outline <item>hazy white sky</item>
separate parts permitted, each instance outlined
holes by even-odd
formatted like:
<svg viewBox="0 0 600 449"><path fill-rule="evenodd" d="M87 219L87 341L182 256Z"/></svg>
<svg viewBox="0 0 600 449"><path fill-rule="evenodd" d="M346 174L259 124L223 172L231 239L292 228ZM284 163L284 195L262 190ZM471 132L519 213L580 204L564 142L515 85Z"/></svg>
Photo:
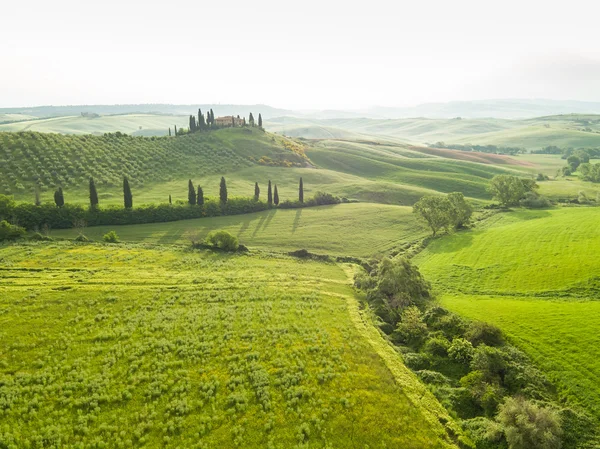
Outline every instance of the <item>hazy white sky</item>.
<svg viewBox="0 0 600 449"><path fill-rule="evenodd" d="M544 98L600 101L600 44L597 1L497 0L342 1L228 0L195 1L107 0L99 2L60 0L3 1L0 25L2 51L0 73L0 107L53 104L174 103L261 103L290 108L355 108L372 105L399 106L425 102L497 98Z"/></svg>

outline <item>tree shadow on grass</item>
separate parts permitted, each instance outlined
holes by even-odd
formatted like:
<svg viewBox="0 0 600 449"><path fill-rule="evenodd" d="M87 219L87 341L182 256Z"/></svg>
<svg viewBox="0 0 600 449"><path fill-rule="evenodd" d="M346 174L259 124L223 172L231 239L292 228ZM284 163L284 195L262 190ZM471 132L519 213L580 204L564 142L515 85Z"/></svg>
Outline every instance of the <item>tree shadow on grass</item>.
<svg viewBox="0 0 600 449"><path fill-rule="evenodd" d="M245 233L249 227L249 225L252 220L250 219L246 219L244 220L243 220L242 224L238 231L237 235L238 239L239 239L241 235Z"/></svg>
<svg viewBox="0 0 600 449"><path fill-rule="evenodd" d="M263 225L263 229L267 229L270 223L277 211L275 209L271 209L268 213L266 217L266 220Z"/></svg>
<svg viewBox="0 0 600 449"><path fill-rule="evenodd" d="M183 228L179 227L166 232L158 239L157 243L160 244L172 244L177 242L183 234L184 230Z"/></svg>
<svg viewBox="0 0 600 449"><path fill-rule="evenodd" d="M447 235L441 236L433 240L428 244L427 249L428 252L433 254L446 253L452 253L471 246L473 243L473 231L468 231L457 232L451 235Z"/></svg>
<svg viewBox="0 0 600 449"><path fill-rule="evenodd" d="M300 207L299 209L297 209L292 227L292 234L295 233L296 229L298 228L299 224L301 218L302 210Z"/></svg>
<svg viewBox="0 0 600 449"><path fill-rule="evenodd" d="M265 221L267 217L267 214L262 214L261 218L260 219L255 227L253 232L252 237L255 237L258 232Z"/></svg>

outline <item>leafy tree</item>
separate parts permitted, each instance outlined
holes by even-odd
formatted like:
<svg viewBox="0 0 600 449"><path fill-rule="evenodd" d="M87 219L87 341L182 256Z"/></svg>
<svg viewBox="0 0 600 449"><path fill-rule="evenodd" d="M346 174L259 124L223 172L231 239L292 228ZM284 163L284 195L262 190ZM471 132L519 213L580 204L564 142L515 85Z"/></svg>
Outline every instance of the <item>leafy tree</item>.
<svg viewBox="0 0 600 449"><path fill-rule="evenodd" d="M358 273L355 278L355 286L367 292L367 300L374 309L375 313L386 323L391 326L390 330L394 329L399 321L403 311L410 306L416 306L423 309L432 298L429 283L425 281L418 269L407 260L403 258L390 259L385 257L370 273L362 272Z"/></svg>
<svg viewBox="0 0 600 449"><path fill-rule="evenodd" d="M475 321L470 324L465 336L474 346L478 346L482 344L489 346L500 346L504 344L504 339L501 330L494 325L484 322Z"/></svg>
<svg viewBox="0 0 600 449"><path fill-rule="evenodd" d="M521 397L507 399L501 406L496 419L500 425L507 442L509 449L559 449L561 445L562 428L560 418L556 412L548 408L541 407Z"/></svg>
<svg viewBox="0 0 600 449"><path fill-rule="evenodd" d="M55 191L54 196L54 200L57 207L59 207L59 208L64 206L64 196L63 192L62 187L59 187L58 190Z"/></svg>
<svg viewBox="0 0 600 449"><path fill-rule="evenodd" d="M539 187L533 179L527 179L509 175L497 175L492 178L489 186L489 190L500 203L505 206L510 206L517 205L522 198L524 198L526 193L533 191Z"/></svg>
<svg viewBox="0 0 600 449"><path fill-rule="evenodd" d="M269 179L268 183L267 200L268 207L269 206L271 206L273 202L272 191L271 181Z"/></svg>
<svg viewBox="0 0 600 449"><path fill-rule="evenodd" d="M263 127L263 123L261 114L259 112L258 123L258 127L261 128Z"/></svg>
<svg viewBox="0 0 600 449"><path fill-rule="evenodd" d="M193 184L191 178L188 182L188 202L191 206L196 204L196 191Z"/></svg>
<svg viewBox="0 0 600 449"><path fill-rule="evenodd" d="M197 191L197 205L201 206L205 203L204 202L203 190L201 186L198 186Z"/></svg>
<svg viewBox="0 0 600 449"><path fill-rule="evenodd" d="M10 240L14 240L23 237L26 233L26 229L15 225L13 225L4 220L0 221L0 222L0 241Z"/></svg>
<svg viewBox="0 0 600 449"><path fill-rule="evenodd" d="M570 167L572 172L575 172L581 163L581 161L578 156L572 155L567 158L567 163L569 167Z"/></svg>
<svg viewBox="0 0 600 449"><path fill-rule="evenodd" d="M299 183L299 202L302 203L304 202L304 197L303 180L301 176Z"/></svg>
<svg viewBox="0 0 600 449"><path fill-rule="evenodd" d="M99 203L97 191L95 185L93 178L90 177L89 184L89 191L90 205L92 209L93 209L97 208Z"/></svg>
<svg viewBox="0 0 600 449"><path fill-rule="evenodd" d="M473 208L465 199L463 194L459 192L452 192L447 195L447 198L450 203L450 219L452 226L456 229L466 226L469 222L473 212Z"/></svg>
<svg viewBox="0 0 600 449"><path fill-rule="evenodd" d="M448 229L452 223L452 216L453 208L448 198L439 196L423 196L413 207L413 213L415 213L426 222L431 229L434 237L440 229L444 228Z"/></svg>
<svg viewBox="0 0 600 449"><path fill-rule="evenodd" d="M257 201L259 200L260 194L260 189L258 183L259 182L255 182L254 195L254 200Z"/></svg>
<svg viewBox="0 0 600 449"><path fill-rule="evenodd" d="M125 209L131 209L133 205L133 199L132 194L129 183L127 177L124 177L123 182L124 205Z"/></svg>
<svg viewBox="0 0 600 449"><path fill-rule="evenodd" d="M279 203L279 198L277 186L275 185L274 187L273 202L275 205L276 207Z"/></svg>
<svg viewBox="0 0 600 449"><path fill-rule="evenodd" d="M226 181L224 177L222 177L220 183L220 200L221 204L225 204L227 203L228 195L226 183Z"/></svg>
<svg viewBox="0 0 600 449"><path fill-rule="evenodd" d="M415 306L410 306L402 311L400 319L394 332L394 339L406 344L419 347L427 336L428 334L428 330L427 326L423 320L421 311Z"/></svg>

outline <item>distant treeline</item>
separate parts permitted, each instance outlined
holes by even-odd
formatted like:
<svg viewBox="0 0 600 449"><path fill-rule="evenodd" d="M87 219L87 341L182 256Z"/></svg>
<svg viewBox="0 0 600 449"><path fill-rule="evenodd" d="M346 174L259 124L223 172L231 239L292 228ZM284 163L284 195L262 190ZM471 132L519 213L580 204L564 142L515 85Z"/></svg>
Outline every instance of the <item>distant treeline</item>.
<svg viewBox="0 0 600 449"><path fill-rule="evenodd" d="M505 147L493 145L483 145L461 144L446 144L443 142L438 142L428 147L437 148L459 150L461 151L478 152L494 154L509 155L513 155L522 153L526 152L524 148L516 147Z"/></svg>
<svg viewBox="0 0 600 449"><path fill-rule="evenodd" d="M303 183L300 178L298 200L280 201L277 187L268 182L267 202L259 200L260 190L256 182L253 197L228 197L225 179L222 178L219 195L219 199L205 198L200 186L197 191L190 180L189 185L188 202L180 201L173 204L169 195L169 204L147 205L133 208L133 197L128 182L124 179L124 207L116 206L99 207L98 197L93 180L90 180L90 207L65 203L64 192L60 189L56 191L54 197L55 203L41 203L36 199L36 203L16 203L10 196L0 195L0 220L5 219L13 224L21 226L29 230L80 228L88 226L138 224L175 221L179 220L226 215L236 215L262 211L276 207L285 209L307 207L341 203L341 199L330 194L318 192L310 199L304 200Z"/></svg>
<svg viewBox="0 0 600 449"><path fill-rule="evenodd" d="M534 154L545 154L562 155L562 159L566 159L572 155L584 153L587 154L588 158L600 158L600 148L575 148L571 147L567 148L561 148L557 146L552 145L538 150L532 150L531 153Z"/></svg>

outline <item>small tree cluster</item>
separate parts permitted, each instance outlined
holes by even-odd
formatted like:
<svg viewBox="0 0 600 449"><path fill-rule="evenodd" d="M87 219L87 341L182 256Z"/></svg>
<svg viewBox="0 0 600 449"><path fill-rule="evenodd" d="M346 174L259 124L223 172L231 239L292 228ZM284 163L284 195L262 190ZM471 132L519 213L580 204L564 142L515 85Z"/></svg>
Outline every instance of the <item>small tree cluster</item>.
<svg viewBox="0 0 600 449"><path fill-rule="evenodd" d="M488 189L495 199L496 199L504 206L513 206L518 205L520 200L524 198L528 192L533 192L539 187L534 179L529 179L508 175L496 175L491 180Z"/></svg>
<svg viewBox="0 0 600 449"><path fill-rule="evenodd" d="M431 229L434 237L441 228L446 230L462 228L468 224L473 212L473 208L465 199L463 194L459 192L453 192L444 197L440 196L423 196L413 207L413 212L426 222Z"/></svg>

